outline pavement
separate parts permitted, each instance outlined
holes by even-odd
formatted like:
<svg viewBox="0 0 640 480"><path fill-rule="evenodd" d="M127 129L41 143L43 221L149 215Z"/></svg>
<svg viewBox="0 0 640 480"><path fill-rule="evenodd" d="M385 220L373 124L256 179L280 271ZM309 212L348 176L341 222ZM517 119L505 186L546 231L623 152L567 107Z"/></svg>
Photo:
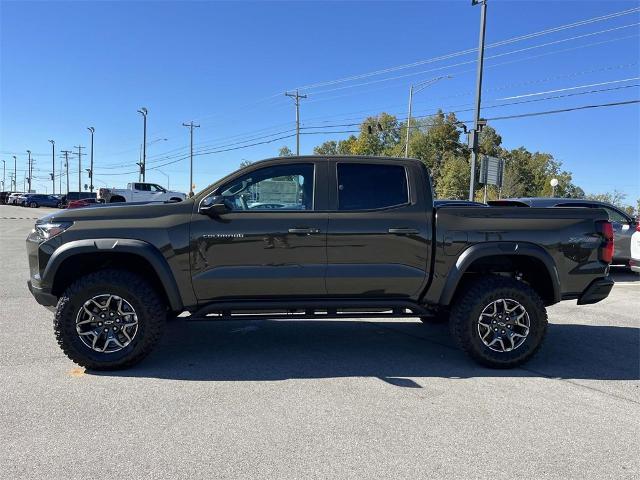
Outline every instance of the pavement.
<svg viewBox="0 0 640 480"><path fill-rule="evenodd" d="M609 298L595 305L579 306L572 300L549 308L550 327L544 349L523 368L500 372L475 365L452 344L446 325L425 325L412 319L311 321L188 322L181 318L171 322L160 346L139 366L119 373L86 372L62 355L52 333L52 314L33 300L26 287L28 273L24 242L35 218L49 211L0 206L0 444L0 479L206 478L343 479L394 478L517 479L638 479L640 467L640 276L615 271L617 282Z"/></svg>

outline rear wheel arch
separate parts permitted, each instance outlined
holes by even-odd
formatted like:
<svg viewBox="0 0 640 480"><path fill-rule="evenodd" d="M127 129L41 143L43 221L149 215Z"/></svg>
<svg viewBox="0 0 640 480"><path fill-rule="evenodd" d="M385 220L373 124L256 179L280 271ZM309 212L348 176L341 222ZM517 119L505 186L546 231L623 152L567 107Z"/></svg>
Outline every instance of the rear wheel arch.
<svg viewBox="0 0 640 480"><path fill-rule="evenodd" d="M523 281L538 293L546 305L551 305L561 300L559 276L554 260L543 248L533 244L514 242L494 242L475 245L464 251L450 271L444 288L440 297L440 304L449 305L462 289L479 275L495 274L511 276Z"/></svg>
<svg viewBox="0 0 640 480"><path fill-rule="evenodd" d="M119 203L126 202L126 200L123 196L119 195L114 195L110 198L109 203Z"/></svg>
<svg viewBox="0 0 640 480"><path fill-rule="evenodd" d="M80 277L100 270L113 269L128 271L141 275L156 289L173 311L182 311L183 305L176 282L168 264L160 252L149 243L138 240L102 239L100 240L85 240L70 242L59 248L50 259L42 277L44 285L50 285L52 295L60 297L67 287Z"/></svg>

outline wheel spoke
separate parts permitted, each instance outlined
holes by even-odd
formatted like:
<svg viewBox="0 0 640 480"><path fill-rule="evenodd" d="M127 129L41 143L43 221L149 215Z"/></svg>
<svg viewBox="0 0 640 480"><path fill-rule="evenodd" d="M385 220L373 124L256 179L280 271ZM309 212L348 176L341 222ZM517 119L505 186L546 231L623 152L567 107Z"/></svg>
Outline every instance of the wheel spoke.
<svg viewBox="0 0 640 480"><path fill-rule="evenodd" d="M529 333L529 316L524 306L515 300L507 298L500 298L486 305L480 314L477 321L477 330L480 338L484 345L496 352L509 352L518 348L524 343Z"/></svg>
<svg viewBox="0 0 640 480"><path fill-rule="evenodd" d="M128 346L133 341L138 330L138 320L135 310L129 302L118 295L107 293L91 297L79 308L76 318L76 331L83 344L93 350L101 353L108 354L119 351ZM105 323L105 329L92 329L90 325L99 322ZM107 319L96 318L97 313ZM111 330L112 327L120 331ZM114 324L121 321L122 323Z"/></svg>

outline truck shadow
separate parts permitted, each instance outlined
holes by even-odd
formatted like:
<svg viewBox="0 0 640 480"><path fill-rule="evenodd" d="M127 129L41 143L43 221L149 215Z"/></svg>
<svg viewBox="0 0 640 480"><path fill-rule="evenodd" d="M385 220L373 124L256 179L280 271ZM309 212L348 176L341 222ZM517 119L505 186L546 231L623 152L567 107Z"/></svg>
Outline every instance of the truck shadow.
<svg viewBox="0 0 640 480"><path fill-rule="evenodd" d="M454 346L449 336L447 325L424 325L417 321L319 321L313 320L259 321L189 322L179 319L169 324L163 341L149 358L134 368L119 372L88 372L98 375L206 381L265 381L346 377L375 377L397 386L421 388L412 378L421 377L460 378L481 377L542 377L568 379L621 380L640 380L640 329L632 327L550 324L546 343L536 357L522 368L510 370L492 370L476 365Z"/></svg>
<svg viewBox="0 0 640 480"><path fill-rule="evenodd" d="M632 272L623 267L613 266L610 269L610 274L614 281L619 282L640 282L640 274Z"/></svg>

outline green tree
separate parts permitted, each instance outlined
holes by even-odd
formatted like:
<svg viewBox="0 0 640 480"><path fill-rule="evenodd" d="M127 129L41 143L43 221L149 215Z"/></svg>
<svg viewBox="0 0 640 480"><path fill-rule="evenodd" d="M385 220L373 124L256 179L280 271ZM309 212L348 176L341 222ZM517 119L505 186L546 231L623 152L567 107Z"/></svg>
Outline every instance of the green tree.
<svg viewBox="0 0 640 480"><path fill-rule="evenodd" d="M441 175L435 192L437 198L456 199L464 199L468 198L469 185L470 181L470 165L468 159L460 156L455 156L449 157L450 153L446 153L441 171Z"/></svg>
<svg viewBox="0 0 640 480"><path fill-rule="evenodd" d="M318 146L314 147L314 154L319 155L354 155L354 146L357 140L355 136L352 135L345 140L336 141L334 140L327 141Z"/></svg>
<svg viewBox="0 0 640 480"><path fill-rule="evenodd" d="M623 208L625 207L624 202L627 196L626 194L615 189L614 188L613 192L590 194L586 195L586 199L605 202Z"/></svg>
<svg viewBox="0 0 640 480"><path fill-rule="evenodd" d="M451 159L468 157L469 151L467 147L460 142L460 128L456 117L453 113L446 115L440 111L435 115L417 123L415 130L410 138L410 152L412 157L420 159L431 172L434 186L437 192L442 169L445 162Z"/></svg>
<svg viewBox="0 0 640 480"><path fill-rule="evenodd" d="M288 146L284 145L286 146L282 146L279 150L278 156L282 157L293 156L293 153Z"/></svg>

